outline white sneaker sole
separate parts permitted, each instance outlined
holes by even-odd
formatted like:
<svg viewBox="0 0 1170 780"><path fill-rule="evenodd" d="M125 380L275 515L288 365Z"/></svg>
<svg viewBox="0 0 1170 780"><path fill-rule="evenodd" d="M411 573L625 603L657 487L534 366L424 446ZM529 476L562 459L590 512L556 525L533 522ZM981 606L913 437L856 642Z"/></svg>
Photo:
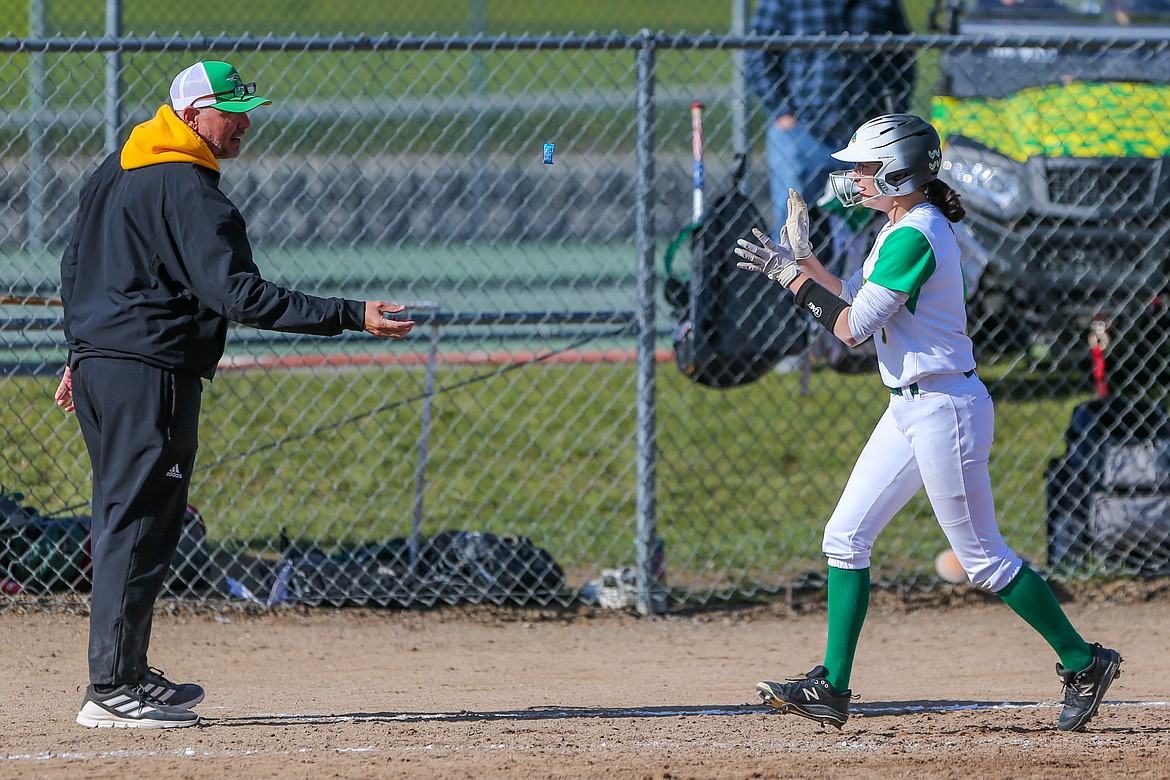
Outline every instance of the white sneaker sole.
<svg viewBox="0 0 1170 780"><path fill-rule="evenodd" d="M179 728L197 725L199 721L199 715L192 713L194 717L190 719L178 720L143 718L132 718L120 716L110 713L92 702L86 702L78 714L76 720L79 725L89 728L142 728L146 729Z"/></svg>

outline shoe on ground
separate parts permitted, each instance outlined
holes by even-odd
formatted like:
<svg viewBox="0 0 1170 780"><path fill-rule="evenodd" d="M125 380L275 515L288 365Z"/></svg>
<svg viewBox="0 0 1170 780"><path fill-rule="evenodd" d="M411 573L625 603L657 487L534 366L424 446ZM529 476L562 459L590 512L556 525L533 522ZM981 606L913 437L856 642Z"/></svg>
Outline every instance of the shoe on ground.
<svg viewBox="0 0 1170 780"><path fill-rule="evenodd" d="M107 693L97 693L91 684L87 689L83 705L76 718L78 724L91 728L176 728L199 724L199 715L189 710L163 705L148 696L140 685L122 685Z"/></svg>
<svg viewBox="0 0 1170 780"><path fill-rule="evenodd" d="M148 672L142 676L139 683L146 694L152 699L162 704L183 709L189 709L202 702L205 696L205 691L201 686L191 683L175 683L166 678L161 670L151 667Z"/></svg>
<svg viewBox="0 0 1170 780"><path fill-rule="evenodd" d="M1058 729L1064 731L1082 731L1091 719L1096 715L1101 702L1114 679L1120 675L1120 666L1123 660L1117 651L1103 647L1097 642L1091 647L1093 660L1087 668L1078 672L1066 669L1060 663L1056 663L1056 671L1064 686L1064 706L1058 722Z"/></svg>
<svg viewBox="0 0 1170 780"><path fill-rule="evenodd" d="M851 690L837 692L826 679L828 672L824 666L818 666L802 677L789 679L785 684L765 681L757 683L756 690L764 702L784 713L789 713L817 721L824 725L832 725L839 729L847 722L849 702L853 697Z"/></svg>

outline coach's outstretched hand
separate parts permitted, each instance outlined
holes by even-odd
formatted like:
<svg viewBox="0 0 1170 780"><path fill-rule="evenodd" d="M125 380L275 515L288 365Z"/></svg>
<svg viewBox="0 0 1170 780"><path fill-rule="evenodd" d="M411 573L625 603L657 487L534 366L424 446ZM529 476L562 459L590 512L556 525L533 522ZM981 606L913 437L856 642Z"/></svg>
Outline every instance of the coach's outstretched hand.
<svg viewBox="0 0 1170 780"><path fill-rule="evenodd" d="M758 228L753 228L752 232L762 245L754 244L744 239L738 239L735 253L748 262L738 262L736 267L758 272L787 288L801 272L792 251L785 243L777 244Z"/></svg>
<svg viewBox="0 0 1170 780"><path fill-rule="evenodd" d="M398 339L404 337L413 327L415 322L411 320L400 320L394 316L404 311L406 307L400 304L394 304L381 301L370 301L365 303L365 331L377 337Z"/></svg>
<svg viewBox="0 0 1170 780"><path fill-rule="evenodd" d="M787 238L787 243L792 249L796 260L802 260L811 256L812 252L810 239L809 216L808 207L799 193L790 187L787 208L787 219L785 225L781 230L780 237L783 244Z"/></svg>

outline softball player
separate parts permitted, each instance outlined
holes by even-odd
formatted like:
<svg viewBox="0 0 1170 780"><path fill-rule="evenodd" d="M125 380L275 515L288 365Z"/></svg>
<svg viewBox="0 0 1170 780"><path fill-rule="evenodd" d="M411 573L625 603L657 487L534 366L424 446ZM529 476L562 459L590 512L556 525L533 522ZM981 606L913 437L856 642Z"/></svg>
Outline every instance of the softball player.
<svg viewBox="0 0 1170 780"><path fill-rule="evenodd" d="M972 583L996 593L1052 646L1058 656L1057 673L1065 687L1064 706L1057 726L1060 730L1081 731L1095 714L1123 659L1115 650L1088 644L1071 625L1046 581L1009 548L998 530L988 466L994 426L993 400L975 372L972 344L966 333L965 299L959 248L949 223L965 217L958 195L936 177L941 164L940 140L932 125L914 115L893 113L863 123L845 148L831 156L855 167L829 175L831 184L842 204L864 206L886 213L887 219L862 267L847 280L834 278L810 252L807 207L795 191L790 193L788 216L778 246L759 230L753 231L760 246L742 239L737 242L741 268L761 272L795 293L796 303L849 347L874 337L881 375L891 400L855 466L825 531L823 550L828 559L828 641L823 665L786 683L760 682L756 691L772 707L840 728L848 718L850 674L869 599L871 547L896 512L924 487L939 524Z"/></svg>

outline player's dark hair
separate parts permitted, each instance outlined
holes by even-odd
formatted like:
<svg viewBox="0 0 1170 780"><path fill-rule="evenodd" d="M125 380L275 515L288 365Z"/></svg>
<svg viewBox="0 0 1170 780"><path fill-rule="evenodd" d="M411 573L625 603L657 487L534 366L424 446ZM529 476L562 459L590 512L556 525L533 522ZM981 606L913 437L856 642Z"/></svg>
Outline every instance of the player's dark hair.
<svg viewBox="0 0 1170 780"><path fill-rule="evenodd" d="M966 214L965 208L961 203L960 195L944 182L935 178L924 186L924 191L929 202L938 208L949 221L953 223L962 221Z"/></svg>

